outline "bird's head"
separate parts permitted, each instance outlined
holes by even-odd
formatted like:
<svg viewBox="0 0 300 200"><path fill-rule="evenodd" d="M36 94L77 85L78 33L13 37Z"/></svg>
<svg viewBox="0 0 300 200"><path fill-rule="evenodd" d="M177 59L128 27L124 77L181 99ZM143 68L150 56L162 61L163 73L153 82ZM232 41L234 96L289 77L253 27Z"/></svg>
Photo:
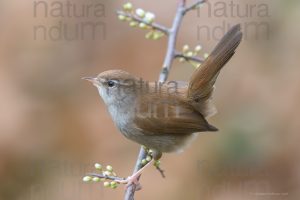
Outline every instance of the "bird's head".
<svg viewBox="0 0 300 200"><path fill-rule="evenodd" d="M96 77L85 77L82 79L92 82L94 86L98 89L100 95L105 103L105 104L109 105L114 104L120 104L124 101L129 101L135 98L137 78L133 76L127 72L120 70L109 70L101 73Z"/></svg>

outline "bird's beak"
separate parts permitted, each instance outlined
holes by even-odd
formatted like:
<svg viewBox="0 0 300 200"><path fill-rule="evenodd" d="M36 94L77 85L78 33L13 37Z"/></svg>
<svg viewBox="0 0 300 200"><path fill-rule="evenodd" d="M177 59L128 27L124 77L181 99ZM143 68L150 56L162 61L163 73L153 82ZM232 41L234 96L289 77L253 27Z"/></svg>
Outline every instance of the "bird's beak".
<svg viewBox="0 0 300 200"><path fill-rule="evenodd" d="M97 78L93 77L84 77L81 79L86 80L91 82L95 85L97 85L98 81L97 82Z"/></svg>

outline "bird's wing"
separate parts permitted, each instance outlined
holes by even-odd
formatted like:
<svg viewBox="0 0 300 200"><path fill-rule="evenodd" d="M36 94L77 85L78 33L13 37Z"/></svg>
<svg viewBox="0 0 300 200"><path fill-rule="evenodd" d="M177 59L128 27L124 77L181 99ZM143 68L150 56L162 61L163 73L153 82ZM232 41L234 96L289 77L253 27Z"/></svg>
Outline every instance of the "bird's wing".
<svg viewBox="0 0 300 200"><path fill-rule="evenodd" d="M187 103L186 98L186 92L187 88L185 84L180 83L181 87L178 83L178 89L176 93L170 89L170 85L165 85L161 86L159 90L153 91L144 92L144 94L139 97L137 105L140 105L137 110L134 123L138 129L142 130L146 134L187 134L196 132L209 131L216 131L216 128L208 124L203 115L196 111L192 106Z"/></svg>

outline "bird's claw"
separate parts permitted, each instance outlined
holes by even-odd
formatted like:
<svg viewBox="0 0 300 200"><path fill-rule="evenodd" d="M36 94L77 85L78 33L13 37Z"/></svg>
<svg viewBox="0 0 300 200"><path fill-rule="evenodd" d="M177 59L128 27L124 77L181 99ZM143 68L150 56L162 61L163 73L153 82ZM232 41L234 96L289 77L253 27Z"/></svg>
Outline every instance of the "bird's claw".
<svg viewBox="0 0 300 200"><path fill-rule="evenodd" d="M135 189L136 191L141 190L142 187L140 183L139 182L138 177L139 179L139 175L135 175L135 174L131 176L130 175L127 179L123 180L119 180L115 182L118 182L120 184L126 184L126 189L132 185L135 185L136 189Z"/></svg>

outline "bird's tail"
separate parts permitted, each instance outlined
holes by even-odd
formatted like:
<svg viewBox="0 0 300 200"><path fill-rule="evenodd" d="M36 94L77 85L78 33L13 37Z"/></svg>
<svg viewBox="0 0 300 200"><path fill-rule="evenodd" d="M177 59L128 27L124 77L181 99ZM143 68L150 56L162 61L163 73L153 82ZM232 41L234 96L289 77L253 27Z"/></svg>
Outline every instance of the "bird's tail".
<svg viewBox="0 0 300 200"><path fill-rule="evenodd" d="M206 117L212 116L216 112L215 108L211 102L211 97L214 89L214 85L218 75L220 71L230 59L234 54L236 49L240 43L242 38L242 33L240 29L240 23L231 28L225 35L214 49L209 56L193 74L190 80L188 91L188 97L192 102L193 106Z"/></svg>

